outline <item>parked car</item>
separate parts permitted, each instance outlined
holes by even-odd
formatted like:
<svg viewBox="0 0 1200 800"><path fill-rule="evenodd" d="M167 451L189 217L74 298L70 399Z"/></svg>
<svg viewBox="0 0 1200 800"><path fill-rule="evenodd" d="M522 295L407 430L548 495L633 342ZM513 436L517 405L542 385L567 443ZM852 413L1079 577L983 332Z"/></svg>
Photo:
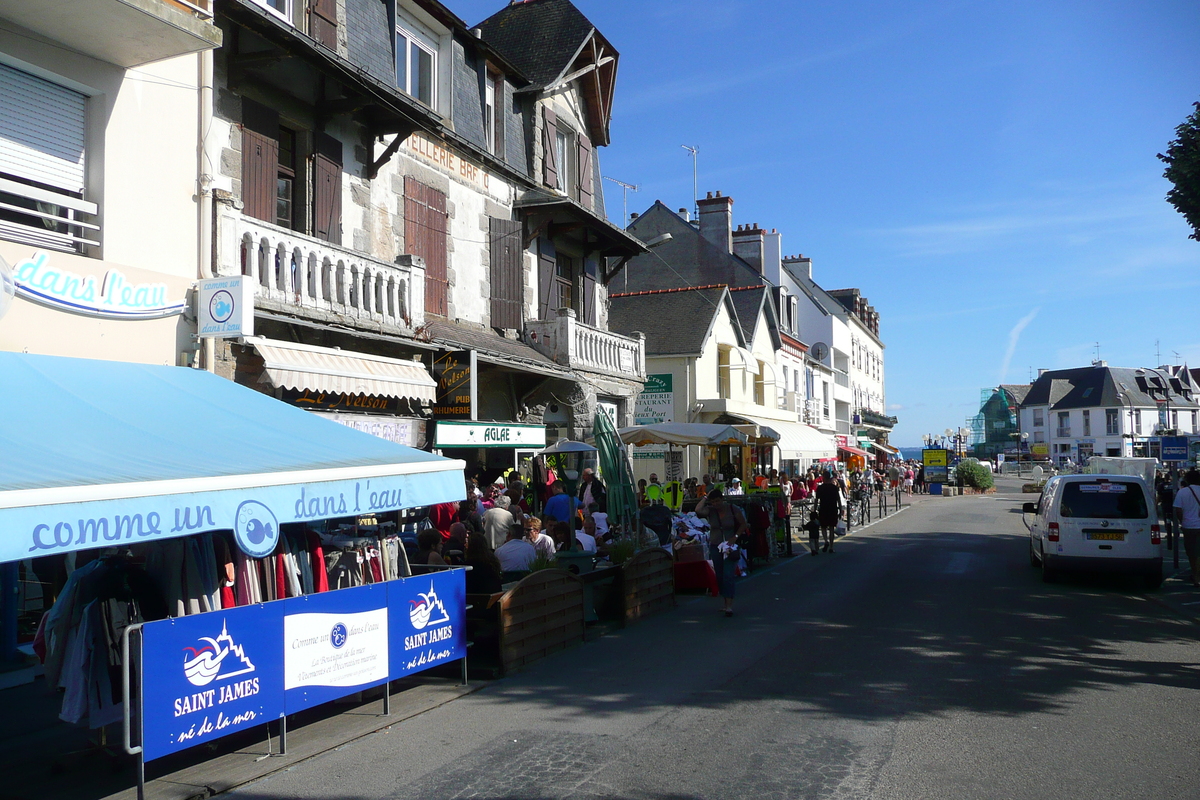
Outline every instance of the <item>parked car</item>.
<svg viewBox="0 0 1200 800"><path fill-rule="evenodd" d="M1157 588L1163 581L1161 532L1151 486L1141 476L1073 474L1050 477L1037 503L1024 503L1023 510L1030 533L1030 561L1033 566L1040 567L1045 581L1052 582L1061 572L1069 570L1116 572L1142 575L1150 588Z"/></svg>

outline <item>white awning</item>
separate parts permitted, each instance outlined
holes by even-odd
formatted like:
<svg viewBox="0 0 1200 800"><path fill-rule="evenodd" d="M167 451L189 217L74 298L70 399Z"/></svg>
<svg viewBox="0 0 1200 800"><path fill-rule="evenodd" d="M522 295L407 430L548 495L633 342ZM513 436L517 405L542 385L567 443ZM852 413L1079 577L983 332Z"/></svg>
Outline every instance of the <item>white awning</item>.
<svg viewBox="0 0 1200 800"><path fill-rule="evenodd" d="M773 439L780 449L782 460L836 458L837 447L832 435L822 433L804 423L757 418L746 415L737 415L750 421L750 425L735 425L734 427L752 439L759 439L761 443L768 443Z"/></svg>
<svg viewBox="0 0 1200 800"><path fill-rule="evenodd" d="M257 337L248 337L244 340L253 346L265 361L264 380L277 387L300 390L373 396L408 398L433 403L436 398L436 383L421 363Z"/></svg>

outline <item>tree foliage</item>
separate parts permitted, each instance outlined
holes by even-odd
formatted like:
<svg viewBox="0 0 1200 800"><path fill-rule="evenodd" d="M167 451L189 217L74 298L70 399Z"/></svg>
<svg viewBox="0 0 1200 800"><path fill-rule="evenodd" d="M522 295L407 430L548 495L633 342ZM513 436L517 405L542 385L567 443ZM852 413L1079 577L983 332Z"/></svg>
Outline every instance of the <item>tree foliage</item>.
<svg viewBox="0 0 1200 800"><path fill-rule="evenodd" d="M1158 158L1168 165L1163 174L1175 187L1167 193L1166 198L1186 220L1193 230L1189 238L1200 241L1200 101L1193 104L1195 111L1181 124L1176 128L1176 138L1169 143L1166 154L1158 153Z"/></svg>

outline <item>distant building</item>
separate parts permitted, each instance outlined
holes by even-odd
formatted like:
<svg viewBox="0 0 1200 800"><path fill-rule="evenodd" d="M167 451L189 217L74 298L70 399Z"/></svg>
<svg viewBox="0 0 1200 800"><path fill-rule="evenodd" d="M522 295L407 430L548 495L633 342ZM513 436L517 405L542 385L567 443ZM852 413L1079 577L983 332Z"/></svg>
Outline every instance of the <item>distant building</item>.
<svg viewBox="0 0 1200 800"><path fill-rule="evenodd" d="M975 457L982 459L993 459L999 454L1008 451L1017 452L1019 437L1017 410L1031 387L1027 385L1003 385L987 390L978 414L972 420L973 437L972 441Z"/></svg>

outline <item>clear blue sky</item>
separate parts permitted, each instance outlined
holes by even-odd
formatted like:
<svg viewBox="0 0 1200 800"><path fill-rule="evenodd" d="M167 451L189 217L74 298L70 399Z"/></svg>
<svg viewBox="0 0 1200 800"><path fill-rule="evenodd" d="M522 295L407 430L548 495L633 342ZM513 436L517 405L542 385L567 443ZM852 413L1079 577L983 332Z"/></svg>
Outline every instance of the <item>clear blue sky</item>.
<svg viewBox="0 0 1200 800"><path fill-rule="evenodd" d="M735 224L755 222L783 233L784 251L813 257L815 278L826 288L859 287L881 313L889 408L900 420L892 444L919 445L921 434L958 426L977 410L981 387L1028 381L1030 370L1086 365L1096 354L1116 366L1152 366L1158 339L1164 364L1181 359L1200 368L1200 244L1164 197L1169 187L1157 158L1200 96L1200 4L1194 0L896 3L574 0L621 53L611 146L601 152L603 173L643 187L628 202L638 212L660 199L672 208L690 205L692 164L681 143L700 146L700 193L718 189L734 198ZM450 7L472 25L501 7L495 2L449 0ZM610 218L621 217L621 190L605 181Z"/></svg>

